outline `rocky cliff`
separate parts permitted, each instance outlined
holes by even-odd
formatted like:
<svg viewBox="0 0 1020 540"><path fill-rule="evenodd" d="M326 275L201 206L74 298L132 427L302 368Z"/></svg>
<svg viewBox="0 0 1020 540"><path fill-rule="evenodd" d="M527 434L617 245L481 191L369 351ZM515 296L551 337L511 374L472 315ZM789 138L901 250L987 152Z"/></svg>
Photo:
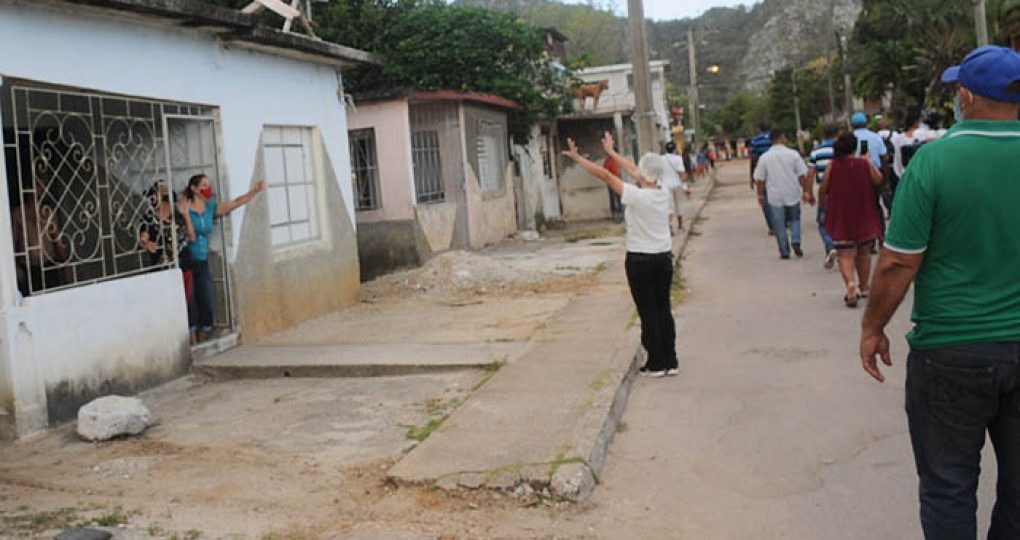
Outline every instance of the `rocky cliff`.
<svg viewBox="0 0 1020 540"><path fill-rule="evenodd" d="M648 26L649 49L652 58L669 60L671 64L670 80L678 89L689 85L687 33L692 27L695 33L703 102L709 105L721 104L729 95L740 90L761 91L768 83L773 73L784 66L804 63L824 55L827 40L835 51L835 30L848 31L853 25L861 9L861 0L763 0L752 7L713 8L698 18L651 22ZM608 64L628 61L627 19L587 5L567 5L551 0L458 0L460 4L473 5L514 12L535 25L556 27L569 37L568 55L575 58L584 56L591 65ZM715 64L720 68L717 75L709 75L704 69Z"/></svg>

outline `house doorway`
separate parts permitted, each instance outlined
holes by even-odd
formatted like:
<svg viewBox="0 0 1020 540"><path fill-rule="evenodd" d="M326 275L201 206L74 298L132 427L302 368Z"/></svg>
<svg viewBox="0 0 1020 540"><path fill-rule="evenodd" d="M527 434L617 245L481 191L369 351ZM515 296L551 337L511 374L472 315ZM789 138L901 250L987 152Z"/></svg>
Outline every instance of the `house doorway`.
<svg viewBox="0 0 1020 540"><path fill-rule="evenodd" d="M192 176L200 174L207 177L217 195L226 193L219 173L218 150L215 118L200 116L165 115L168 174L175 194L182 194ZM215 229L209 240L209 264L212 275L216 300L214 312L214 330L212 341L226 340L236 342L234 313L230 285L227 252L227 240L230 234L229 216L223 216L217 220Z"/></svg>

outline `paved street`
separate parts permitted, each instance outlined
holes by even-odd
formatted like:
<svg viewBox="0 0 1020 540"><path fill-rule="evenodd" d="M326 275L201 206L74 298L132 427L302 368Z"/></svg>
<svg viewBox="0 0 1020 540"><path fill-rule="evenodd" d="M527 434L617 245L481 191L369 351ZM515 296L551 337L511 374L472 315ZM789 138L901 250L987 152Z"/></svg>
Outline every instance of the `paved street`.
<svg viewBox="0 0 1020 540"><path fill-rule="evenodd" d="M822 270L821 244L814 227L805 227L805 259L782 262L750 195L743 161L726 167L698 230L703 233L689 244L684 267L690 294L677 311L682 374L678 380L639 380L632 393L623 431L614 441L601 487L595 494L598 534L609 538L772 539L905 539L920 538L915 498L916 482L902 404L908 309L901 309L891 330L895 363L884 386L875 383L860 369L856 354L860 311L848 311L841 303L842 283L836 271ZM986 526L993 491L991 454L987 452L982 495L982 527ZM813 225L815 210L806 208L805 218Z"/></svg>

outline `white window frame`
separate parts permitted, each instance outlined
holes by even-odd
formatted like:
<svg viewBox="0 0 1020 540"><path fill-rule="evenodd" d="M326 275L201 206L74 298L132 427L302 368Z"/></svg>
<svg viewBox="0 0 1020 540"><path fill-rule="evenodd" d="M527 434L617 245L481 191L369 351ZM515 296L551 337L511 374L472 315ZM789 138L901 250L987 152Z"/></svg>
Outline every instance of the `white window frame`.
<svg viewBox="0 0 1020 540"><path fill-rule="evenodd" d="M263 170L267 187L266 192L269 205L268 211L271 249L275 254L283 254L328 243L327 232L324 226L324 184L323 163L318 151L320 144L320 135L314 126L280 125L264 125L262 137ZM270 172L269 163L273 152L280 151L283 160L282 167L285 176L288 172L287 149L293 149L301 148L302 163L300 169L304 175L302 181L293 182L286 176L279 178ZM308 236L277 243L274 237L274 230L286 228L290 236L293 232L293 227L306 224L311 232ZM303 218L293 218L294 208L291 198L295 188L304 187L307 215ZM279 216L274 214L274 190L282 190L285 198L287 215L285 220L279 220Z"/></svg>
<svg viewBox="0 0 1020 540"><path fill-rule="evenodd" d="M504 155L505 151L503 140L505 134L504 125L498 122L485 119L478 119L477 126L476 155L478 166L478 180L481 191L486 194L497 194L505 191L505 168L507 161ZM491 142L491 148L486 145L486 141ZM489 179L488 174L494 175L494 178Z"/></svg>

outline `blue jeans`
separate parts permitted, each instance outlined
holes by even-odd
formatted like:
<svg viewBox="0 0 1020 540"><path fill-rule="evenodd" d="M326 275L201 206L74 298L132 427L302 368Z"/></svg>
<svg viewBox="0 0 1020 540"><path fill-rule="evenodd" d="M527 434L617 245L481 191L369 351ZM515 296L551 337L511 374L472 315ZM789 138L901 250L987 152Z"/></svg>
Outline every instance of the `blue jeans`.
<svg viewBox="0 0 1020 540"><path fill-rule="evenodd" d="M920 484L920 517L926 540L973 540L977 538L976 510L981 454L987 435L991 439L997 458L998 469L997 500L994 506L988 540L1014 540L1020 538L1020 366L1020 343L984 343L929 350L911 350L908 360L906 403L910 432Z"/></svg>
<svg viewBox="0 0 1020 540"><path fill-rule="evenodd" d="M823 242L826 255L836 247L834 241L827 232L824 225L825 224L826 212L824 209L819 208L817 212L817 221L819 234Z"/></svg>
<svg viewBox="0 0 1020 540"><path fill-rule="evenodd" d="M771 220L772 228L775 232L780 254L785 257L789 257L790 253L790 242L797 244L801 244L801 210L800 203L789 206L778 206L766 204ZM787 227L789 226L791 239L787 234Z"/></svg>
<svg viewBox="0 0 1020 540"><path fill-rule="evenodd" d="M769 205L767 202L768 198L767 191L767 186L763 190L763 194L766 202L762 206L763 215L769 230L770 231L774 231L773 223L770 216Z"/></svg>
<svg viewBox="0 0 1020 540"><path fill-rule="evenodd" d="M213 319L215 300L215 293L208 260L193 260L191 266L194 283L194 290L192 304L189 308L189 325L192 331L200 330L207 333L213 329Z"/></svg>

